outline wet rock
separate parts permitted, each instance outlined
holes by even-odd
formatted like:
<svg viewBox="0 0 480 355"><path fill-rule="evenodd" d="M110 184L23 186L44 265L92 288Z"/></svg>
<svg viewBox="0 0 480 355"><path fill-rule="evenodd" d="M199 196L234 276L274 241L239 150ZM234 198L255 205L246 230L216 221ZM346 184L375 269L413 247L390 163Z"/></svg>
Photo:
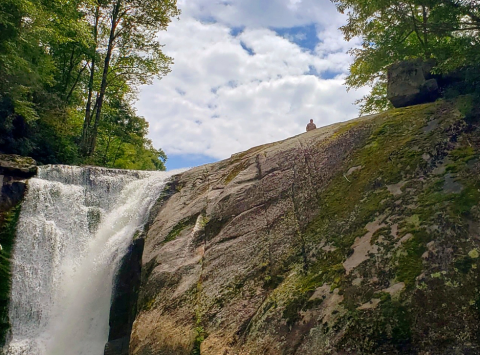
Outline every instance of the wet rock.
<svg viewBox="0 0 480 355"><path fill-rule="evenodd" d="M352 167L347 171L346 176L349 176L355 172L361 170L362 168L362 166L354 166L356 167Z"/></svg>
<svg viewBox="0 0 480 355"><path fill-rule="evenodd" d="M397 196L402 194L402 190L403 186L407 183L406 181L402 181L396 184L388 185L386 186L388 190L392 195Z"/></svg>
<svg viewBox="0 0 480 355"><path fill-rule="evenodd" d="M136 315L138 294L140 284L141 270L141 262L144 245L144 237L139 237L133 241L127 253L122 260L115 280L111 306L109 323L110 327L108 342L105 347L104 355L128 355L129 346L132 327Z"/></svg>
<svg viewBox="0 0 480 355"><path fill-rule="evenodd" d="M363 304L356 309L358 310L368 310L375 309L381 301L380 299L373 299L368 302L364 304Z"/></svg>
<svg viewBox="0 0 480 355"><path fill-rule="evenodd" d="M28 157L22 157L15 155L10 155L0 154L0 353L8 334L9 329L8 306L10 294L10 286L11 252L13 247L15 234L15 226L20 210L19 206L25 194L27 179L33 176L36 172L36 164L34 160Z"/></svg>
<svg viewBox="0 0 480 355"><path fill-rule="evenodd" d="M361 238L357 238L352 246L353 253L343 264L347 274L348 274L359 265L364 261L369 259L369 254L371 253L375 254L377 251L377 246L370 243L374 233L386 225L382 223L385 216L380 216L379 218L372 222L366 225L365 228L368 232Z"/></svg>
<svg viewBox="0 0 480 355"><path fill-rule="evenodd" d="M463 188L461 184L455 180L455 178L452 174L448 173L446 174L445 175L445 180L444 184L443 189L446 193L453 193L457 194L461 192Z"/></svg>
<svg viewBox="0 0 480 355"><path fill-rule="evenodd" d="M382 290L382 292L384 292L388 293L392 296L398 295L405 287L405 283L401 282L400 282L393 285L388 288Z"/></svg>
<svg viewBox="0 0 480 355"><path fill-rule="evenodd" d="M20 156L18 155L0 154L0 175L5 175L17 178L29 178L35 175L37 171L37 166L36 162L33 158Z"/></svg>

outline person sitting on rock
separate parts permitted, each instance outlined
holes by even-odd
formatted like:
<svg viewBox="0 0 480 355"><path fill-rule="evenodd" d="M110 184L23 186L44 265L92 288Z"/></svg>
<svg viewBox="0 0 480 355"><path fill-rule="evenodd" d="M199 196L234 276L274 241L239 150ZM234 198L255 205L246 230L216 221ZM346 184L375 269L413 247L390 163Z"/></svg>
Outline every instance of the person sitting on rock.
<svg viewBox="0 0 480 355"><path fill-rule="evenodd" d="M307 132L313 130L317 128L315 124L313 123L313 119L310 119L310 123L307 124L306 129Z"/></svg>

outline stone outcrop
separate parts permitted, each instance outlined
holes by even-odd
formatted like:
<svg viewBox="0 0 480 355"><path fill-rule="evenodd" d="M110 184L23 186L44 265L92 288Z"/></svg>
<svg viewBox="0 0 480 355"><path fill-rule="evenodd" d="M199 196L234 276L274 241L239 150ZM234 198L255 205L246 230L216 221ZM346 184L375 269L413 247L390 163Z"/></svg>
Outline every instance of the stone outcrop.
<svg viewBox="0 0 480 355"><path fill-rule="evenodd" d="M25 183L27 179L35 175L37 170L36 161L29 157L23 157L16 155L12 155L0 154L0 186L1 190L0 197L0 211L7 211L22 200L26 185Z"/></svg>
<svg viewBox="0 0 480 355"><path fill-rule="evenodd" d="M480 136L476 119L464 120L455 104L437 101L318 129L283 141L254 148L217 163L198 167L176 176L166 188L157 206L145 239L137 313L131 336L130 355L250 355L387 354L471 354L480 352L479 254L480 246L480 184Z"/></svg>
<svg viewBox="0 0 480 355"><path fill-rule="evenodd" d="M37 165L34 159L30 157L26 157L12 154L0 154L0 171L3 174L18 177L29 178L35 175L37 171Z"/></svg>
<svg viewBox="0 0 480 355"><path fill-rule="evenodd" d="M417 59L415 60L401 61L388 67L387 74L387 97L395 108L399 108L423 103L432 102L440 97L440 89L436 79L432 77L431 71L435 65L434 61L424 61Z"/></svg>

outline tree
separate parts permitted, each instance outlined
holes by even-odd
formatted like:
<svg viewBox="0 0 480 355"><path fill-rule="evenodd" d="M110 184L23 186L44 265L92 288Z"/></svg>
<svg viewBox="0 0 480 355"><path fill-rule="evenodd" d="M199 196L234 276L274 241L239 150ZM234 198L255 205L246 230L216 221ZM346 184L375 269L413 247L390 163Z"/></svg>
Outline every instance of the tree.
<svg viewBox="0 0 480 355"><path fill-rule="evenodd" d="M348 15L348 22L341 29L347 41L358 36L362 38L362 46L349 51L355 57L345 84L350 88L357 88L367 85L372 86L372 93L361 100L361 113L375 112L390 107L386 97L386 70L389 65L397 61L414 58L430 59L435 58L438 64L435 70L441 72L476 63L480 57L479 53L480 43L478 32L480 28L480 2L476 0L408 0L395 1L391 0L333 0L339 11Z"/></svg>
<svg viewBox="0 0 480 355"><path fill-rule="evenodd" d="M120 168L142 170L165 170L166 154L161 150L156 150L152 145L151 141L147 138L148 130L148 122L142 117L138 116L133 108L126 102L120 98L116 98L107 105L105 110L103 119L99 127L99 140L98 148L95 155L96 162L103 166L115 168Z"/></svg>
<svg viewBox="0 0 480 355"><path fill-rule="evenodd" d="M172 59L164 55L156 38L158 31L165 30L172 17L179 14L175 0L2 0L0 4L0 152L31 155L41 163L90 164L150 170L164 169L165 155L163 151L155 149L147 137L148 125L144 118L138 116L131 108L139 85L149 83L155 75L161 77L168 73ZM102 140L99 153L95 151L98 135ZM110 139L110 145L102 145L105 138Z"/></svg>
<svg viewBox="0 0 480 355"><path fill-rule="evenodd" d="M59 53L66 50L71 44L73 38L82 38L81 14L78 10L78 1L5 0L0 3L0 139L0 149L25 155L31 154L35 147L35 127L40 118L50 114L56 115L62 102L60 91L69 92L75 86L66 74L62 80L61 75L62 67L58 65Z"/></svg>
<svg viewBox="0 0 480 355"><path fill-rule="evenodd" d="M95 150L99 125L102 119L102 113L108 86L127 83L133 93L137 85L149 83L155 75L160 78L168 73L173 60L162 52L162 47L157 39L158 32L166 29L172 18L181 14L176 5L176 0L98 0L94 7L95 14L93 23L94 41L94 49L90 67L89 94L86 105L84 127L82 137L82 150L84 155L89 156L93 154ZM92 110L92 98L96 72L95 61L96 55L101 49L102 41L105 46L101 75L97 89L95 103Z"/></svg>

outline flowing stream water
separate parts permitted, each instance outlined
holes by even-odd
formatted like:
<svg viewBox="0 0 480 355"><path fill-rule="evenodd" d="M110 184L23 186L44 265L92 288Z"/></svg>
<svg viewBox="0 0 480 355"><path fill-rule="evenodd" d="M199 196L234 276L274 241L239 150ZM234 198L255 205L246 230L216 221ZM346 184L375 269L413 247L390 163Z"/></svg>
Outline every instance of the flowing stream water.
<svg viewBox="0 0 480 355"><path fill-rule="evenodd" d="M150 209L160 194L166 181L175 172L138 172L86 167L46 166L39 168L38 176L30 180L17 228L12 269L12 287L9 314L11 325L11 338L5 349L6 355L102 355L107 341L109 328L108 324L114 274L136 231L141 230L146 221Z"/></svg>

